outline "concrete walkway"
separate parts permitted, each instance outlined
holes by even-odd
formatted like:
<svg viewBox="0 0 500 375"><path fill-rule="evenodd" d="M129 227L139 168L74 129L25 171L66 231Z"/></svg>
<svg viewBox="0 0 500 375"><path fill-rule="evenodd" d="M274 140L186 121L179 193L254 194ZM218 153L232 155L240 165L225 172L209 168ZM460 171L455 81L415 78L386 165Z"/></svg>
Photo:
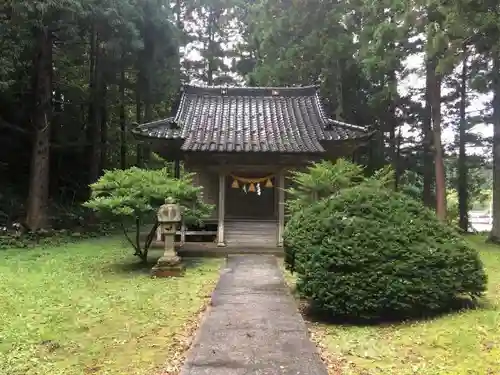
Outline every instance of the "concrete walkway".
<svg viewBox="0 0 500 375"><path fill-rule="evenodd" d="M266 255L234 255L228 257L227 267L222 274L212 297L212 306L208 311L189 352L185 363L181 371L181 375L315 375L327 375L326 367L322 362L315 346L309 339L306 326L284 281L275 257Z"/></svg>

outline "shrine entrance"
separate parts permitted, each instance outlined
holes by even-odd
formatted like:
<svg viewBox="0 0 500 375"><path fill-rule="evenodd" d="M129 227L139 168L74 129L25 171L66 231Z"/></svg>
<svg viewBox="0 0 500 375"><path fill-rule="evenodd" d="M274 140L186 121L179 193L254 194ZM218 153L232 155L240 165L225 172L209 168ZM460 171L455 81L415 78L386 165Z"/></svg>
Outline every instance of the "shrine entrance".
<svg viewBox="0 0 500 375"><path fill-rule="evenodd" d="M278 220L277 207L276 180L273 174L262 173L258 175L240 172L235 172L226 176L226 192L225 215L227 219L264 220Z"/></svg>

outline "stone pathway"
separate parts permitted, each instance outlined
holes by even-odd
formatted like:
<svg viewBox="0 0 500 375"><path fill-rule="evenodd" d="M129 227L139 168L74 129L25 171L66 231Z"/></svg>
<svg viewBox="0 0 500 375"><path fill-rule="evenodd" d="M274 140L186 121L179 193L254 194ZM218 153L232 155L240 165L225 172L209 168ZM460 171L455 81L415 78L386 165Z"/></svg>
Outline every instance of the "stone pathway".
<svg viewBox="0 0 500 375"><path fill-rule="evenodd" d="M223 272L212 297L212 306L208 311L189 352L185 363L181 371L181 375L315 375L327 375L326 367L322 362L315 346L309 339L306 326L284 281L275 257L266 255L234 255L228 257L227 267Z"/></svg>

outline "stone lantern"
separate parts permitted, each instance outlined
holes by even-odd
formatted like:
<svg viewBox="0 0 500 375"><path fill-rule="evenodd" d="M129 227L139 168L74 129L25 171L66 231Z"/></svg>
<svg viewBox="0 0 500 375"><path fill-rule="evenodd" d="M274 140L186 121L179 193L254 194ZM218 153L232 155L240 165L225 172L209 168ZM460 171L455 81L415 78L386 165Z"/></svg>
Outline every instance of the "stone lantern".
<svg viewBox="0 0 500 375"><path fill-rule="evenodd" d="M164 277L179 276L183 274L184 270L180 257L175 253L175 237L179 223L181 222L181 208L179 204L175 203L171 197L168 197L163 205L158 209L157 217L159 225L159 229L164 236L164 253L152 270L153 276L160 277Z"/></svg>

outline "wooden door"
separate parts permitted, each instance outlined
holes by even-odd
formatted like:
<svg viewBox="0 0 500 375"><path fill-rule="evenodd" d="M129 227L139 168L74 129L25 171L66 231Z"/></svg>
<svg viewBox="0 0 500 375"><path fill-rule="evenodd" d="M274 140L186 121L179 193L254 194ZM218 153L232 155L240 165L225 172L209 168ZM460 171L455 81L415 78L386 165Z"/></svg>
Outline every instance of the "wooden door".
<svg viewBox="0 0 500 375"><path fill-rule="evenodd" d="M258 187L254 184L256 192L248 192L249 184L246 185L246 189L242 188L244 184L240 183L237 189L232 186L234 180L230 175L226 179L226 219L233 219L271 220L275 220L277 217L275 186L276 186L276 180L273 176L271 179L273 187L264 187L265 183L260 183L260 196L257 191ZM248 178L259 178L263 176L256 176L244 175L236 172L235 175Z"/></svg>

